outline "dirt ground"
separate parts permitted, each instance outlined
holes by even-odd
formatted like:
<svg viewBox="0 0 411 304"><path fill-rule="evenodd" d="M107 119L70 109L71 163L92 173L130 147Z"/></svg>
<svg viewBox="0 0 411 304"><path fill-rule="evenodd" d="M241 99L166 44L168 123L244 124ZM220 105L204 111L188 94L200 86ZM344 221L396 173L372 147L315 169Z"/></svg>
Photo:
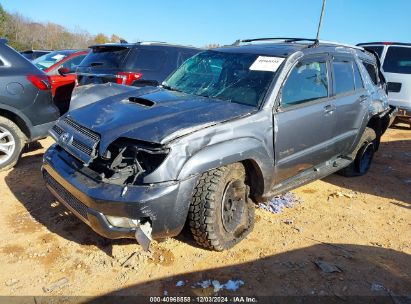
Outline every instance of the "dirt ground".
<svg viewBox="0 0 411 304"><path fill-rule="evenodd" d="M388 129L384 136L371 170L366 176L349 179L335 174L292 191L303 201L293 208L286 209L280 214L273 214L261 209L256 210L256 228L244 241L232 249L221 253L213 252L196 247L187 230L177 237L153 245L153 253L148 257L133 240L110 241L100 237L57 202L44 186L40 171L43 151L52 143L51 139L41 140L43 148L26 154L15 169L0 173L0 220L1 224L0 245L0 295L84 295L96 297L104 295L214 295L213 288L202 288L195 283L210 279L224 283L231 279L243 280L244 284L236 291L220 290L217 295L333 295L344 301L351 295L411 295L411 130L404 128ZM326 262L335 272L327 273L315 265L315 261ZM53 286L59 279L64 279L63 286ZM43 287L54 289L46 293Z"/></svg>

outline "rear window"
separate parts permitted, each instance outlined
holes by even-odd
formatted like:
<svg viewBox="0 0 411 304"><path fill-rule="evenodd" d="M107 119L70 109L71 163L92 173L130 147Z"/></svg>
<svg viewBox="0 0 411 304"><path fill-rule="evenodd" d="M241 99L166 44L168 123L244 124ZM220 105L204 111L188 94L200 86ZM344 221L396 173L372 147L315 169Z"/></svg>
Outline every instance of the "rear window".
<svg viewBox="0 0 411 304"><path fill-rule="evenodd" d="M379 57L381 58L383 50L384 47L382 46L364 46L365 49L368 50L372 51L378 54Z"/></svg>
<svg viewBox="0 0 411 304"><path fill-rule="evenodd" d="M405 74L411 74L411 48L406 47L402 47L390 46L387 51L384 62L383 67L384 71L387 72Z"/></svg>
<svg viewBox="0 0 411 304"><path fill-rule="evenodd" d="M378 79L376 66L372 64L367 62L363 62L363 64L367 71L371 79L374 84L378 84Z"/></svg>
<svg viewBox="0 0 411 304"><path fill-rule="evenodd" d="M119 68L121 65L124 59L127 55L129 51L129 48L124 46L99 46L91 48L93 49L85 58L81 63L81 66L89 66L99 68Z"/></svg>
<svg viewBox="0 0 411 304"><path fill-rule="evenodd" d="M166 59L167 54L165 50L159 50L144 48L137 48L133 53L133 55L129 57L127 64L128 69L136 70L140 70L157 71L161 69Z"/></svg>

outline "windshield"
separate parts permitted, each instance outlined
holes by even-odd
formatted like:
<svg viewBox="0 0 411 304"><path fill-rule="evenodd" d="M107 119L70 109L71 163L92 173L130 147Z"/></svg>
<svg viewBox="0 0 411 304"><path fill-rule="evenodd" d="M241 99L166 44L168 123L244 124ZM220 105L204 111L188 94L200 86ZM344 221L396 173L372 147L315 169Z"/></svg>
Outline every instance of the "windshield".
<svg viewBox="0 0 411 304"><path fill-rule="evenodd" d="M56 52L52 52L39 57L31 62L35 65L35 66L41 70L45 70L46 69L70 55L73 52L57 51Z"/></svg>
<svg viewBox="0 0 411 304"><path fill-rule="evenodd" d="M264 66L259 62L261 58L267 58L280 59L273 57L264 57L253 54L245 54L229 53L214 51L205 51L189 59L166 80L162 85L167 89L179 91L189 94L215 98L231 102L254 106L258 106L261 102L275 74L275 68Z"/></svg>

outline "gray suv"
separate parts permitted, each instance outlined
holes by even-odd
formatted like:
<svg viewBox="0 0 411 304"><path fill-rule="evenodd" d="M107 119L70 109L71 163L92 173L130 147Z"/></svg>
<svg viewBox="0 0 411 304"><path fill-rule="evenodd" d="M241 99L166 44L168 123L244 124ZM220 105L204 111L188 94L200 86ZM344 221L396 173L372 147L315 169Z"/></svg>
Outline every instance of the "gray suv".
<svg viewBox="0 0 411 304"><path fill-rule="evenodd" d="M136 238L139 243L145 243L152 238L159 239L179 234L187 221L196 242L207 248L220 251L232 247L247 235L253 227L255 203L338 171L347 176L363 175L367 172L382 135L393 118L382 82L372 82L372 77L378 77L377 58L362 48L296 38L284 39L263 39L245 40L235 45L202 52L189 59L159 87L119 88L119 93L115 94L112 87L94 86L94 95L103 96L100 101L70 112L59 120L51 132L56 142L44 155L43 176L50 191L77 216L98 233L109 238Z"/></svg>
<svg viewBox="0 0 411 304"><path fill-rule="evenodd" d="M59 111L53 104L50 85L47 75L38 69L29 61L13 49L7 45L6 39L0 39L0 171L8 169L14 166L18 160L25 144L31 142L48 135L48 131L59 117Z"/></svg>

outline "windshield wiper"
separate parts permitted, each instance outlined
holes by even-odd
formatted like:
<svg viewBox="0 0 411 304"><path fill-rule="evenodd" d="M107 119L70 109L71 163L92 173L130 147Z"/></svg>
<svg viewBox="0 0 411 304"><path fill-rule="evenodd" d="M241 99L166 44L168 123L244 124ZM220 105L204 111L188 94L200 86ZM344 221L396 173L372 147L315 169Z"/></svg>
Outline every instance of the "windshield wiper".
<svg viewBox="0 0 411 304"><path fill-rule="evenodd" d="M163 88L167 90L179 92L183 92L182 91L168 85L164 84L163 83L162 88Z"/></svg>
<svg viewBox="0 0 411 304"><path fill-rule="evenodd" d="M232 99L226 99L211 95L203 95L199 94L196 96L199 96L207 98L217 99L222 101L229 102L231 103L232 101Z"/></svg>

